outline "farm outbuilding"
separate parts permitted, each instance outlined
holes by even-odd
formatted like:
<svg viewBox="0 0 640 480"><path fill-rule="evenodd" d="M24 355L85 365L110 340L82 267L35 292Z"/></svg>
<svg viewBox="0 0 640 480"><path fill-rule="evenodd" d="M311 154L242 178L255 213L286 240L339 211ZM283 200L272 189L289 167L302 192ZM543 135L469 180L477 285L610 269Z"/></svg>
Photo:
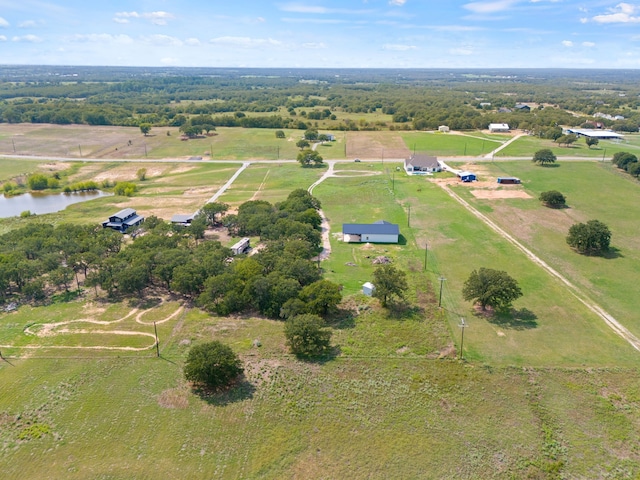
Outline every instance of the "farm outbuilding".
<svg viewBox="0 0 640 480"><path fill-rule="evenodd" d="M365 242L376 243L398 243L399 239L399 225L381 220L371 224L343 224L343 240L347 243L361 243Z"/></svg>
<svg viewBox="0 0 640 480"><path fill-rule="evenodd" d="M171 223L176 225L187 226L191 224L191 223L194 218L195 214L174 214L171 219Z"/></svg>
<svg viewBox="0 0 640 480"><path fill-rule="evenodd" d="M608 130L582 129L566 129L566 134L574 134L579 137L583 137L601 139L623 139L624 136L615 132Z"/></svg>
<svg viewBox="0 0 640 480"><path fill-rule="evenodd" d="M449 127L445 125L442 125L438 127L438 131L441 132L446 133L450 131L450 127Z"/></svg>
<svg viewBox="0 0 640 480"><path fill-rule="evenodd" d="M508 124L504 123L491 123L488 128L490 132L509 132L510 128Z"/></svg>
<svg viewBox="0 0 640 480"><path fill-rule="evenodd" d="M375 291L375 287L371 282L367 282L362 285L362 292L363 294L368 296L372 296Z"/></svg>
<svg viewBox="0 0 640 480"><path fill-rule="evenodd" d="M109 220L102 222L103 228L111 228L122 233L124 233L128 228L139 225L144 222L144 217L137 214L136 210L130 208L126 208L109 217Z"/></svg>
<svg viewBox="0 0 640 480"><path fill-rule="evenodd" d="M477 177L474 173L467 171L461 171L457 173L457 175L463 183L464 182L470 182L477 181Z"/></svg>
<svg viewBox="0 0 640 480"><path fill-rule="evenodd" d="M498 177L497 179L497 183L502 184L520 184L521 182L520 178L514 177Z"/></svg>

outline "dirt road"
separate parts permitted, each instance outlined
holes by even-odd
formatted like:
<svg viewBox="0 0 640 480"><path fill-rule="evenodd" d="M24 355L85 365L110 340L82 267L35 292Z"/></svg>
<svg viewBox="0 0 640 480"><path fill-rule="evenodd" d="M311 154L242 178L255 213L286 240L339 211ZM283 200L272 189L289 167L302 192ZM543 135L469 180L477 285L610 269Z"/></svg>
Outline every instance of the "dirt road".
<svg viewBox="0 0 640 480"><path fill-rule="evenodd" d="M632 333L601 307L591 301L585 293L573 284L557 271L528 249L513 237L455 193L446 184L438 183L448 194L475 216L497 233L525 254L532 262L541 267L564 284L569 292L584 305L590 310L597 315L618 335L629 343L636 350L640 351L640 339Z"/></svg>

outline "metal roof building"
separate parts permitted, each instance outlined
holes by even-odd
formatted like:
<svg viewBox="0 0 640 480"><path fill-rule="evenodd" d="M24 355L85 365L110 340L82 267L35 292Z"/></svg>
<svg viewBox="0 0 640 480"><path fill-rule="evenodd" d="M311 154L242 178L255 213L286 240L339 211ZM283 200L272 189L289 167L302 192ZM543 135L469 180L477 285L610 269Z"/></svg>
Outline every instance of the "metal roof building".
<svg viewBox="0 0 640 480"><path fill-rule="evenodd" d="M373 243L398 243L399 237L399 225L381 220L371 224L343 224L343 238L345 242L350 243L370 242Z"/></svg>

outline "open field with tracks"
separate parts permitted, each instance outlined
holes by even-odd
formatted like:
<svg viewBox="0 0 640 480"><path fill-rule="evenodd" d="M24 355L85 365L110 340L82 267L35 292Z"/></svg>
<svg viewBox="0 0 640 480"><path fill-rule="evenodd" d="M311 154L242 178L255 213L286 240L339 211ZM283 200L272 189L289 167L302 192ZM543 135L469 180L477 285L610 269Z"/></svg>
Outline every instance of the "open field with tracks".
<svg viewBox="0 0 640 480"><path fill-rule="evenodd" d="M640 196L637 182L616 172L608 163L560 161L557 168L536 167L527 161L463 164L477 171L481 181L471 186L459 184L448 174L411 178L373 154L378 147L396 148L398 132L366 132L370 154L360 163L335 164L336 173L314 189L331 224L332 256L321 264L327 278L343 285L344 313L331 320L335 356L317 363L300 361L287 353L282 322L249 316L211 317L179 298L159 298L149 291L145 301L113 303L87 289L80 300L0 314L0 405L0 465L7 478L545 478L635 478L640 472L640 376L637 352L552 277L448 195L444 184L561 272L634 333L640 335L634 281L638 270L636 206ZM144 166L149 173L136 197L109 197L75 205L60 213L22 220L0 220L3 232L22 222L91 222L125 206L163 217L196 210L232 176L240 164L85 162L72 168L73 180L94 178L134 180L136 170ZM212 339L219 339L239 352L245 364L245 380L230 392L204 396L190 390L180 371L190 345ZM307 188L326 171L277 162L250 165L219 200L236 207L251 198L279 202L294 188ZM505 270L519 281L525 296L515 302L513 315L485 317L461 299L461 287L471 270L484 266ZM373 273L372 258L385 255L409 274L409 307L390 313L358 291ZM584 257L570 251L564 241L569 224L594 218L606 221L613 233L611 257ZM339 240L342 222L374 222L380 218L400 224L400 245L345 244ZM548 210L536 200L540 192L554 188L567 195L569 209ZM439 147L448 151L487 147L488 139L477 138ZM471 191L523 191L530 198L482 198ZM496 189L495 176L520 176L523 185ZM431 138L450 137L413 133L418 151L428 151ZM460 348L460 316L467 320L463 362L454 359ZM44 169L43 164L6 161L7 168L22 174L22 166ZM161 357L156 357L153 322L157 323ZM441 275L443 278L443 309L437 308ZM404 148L410 152L414 146L405 138Z"/></svg>

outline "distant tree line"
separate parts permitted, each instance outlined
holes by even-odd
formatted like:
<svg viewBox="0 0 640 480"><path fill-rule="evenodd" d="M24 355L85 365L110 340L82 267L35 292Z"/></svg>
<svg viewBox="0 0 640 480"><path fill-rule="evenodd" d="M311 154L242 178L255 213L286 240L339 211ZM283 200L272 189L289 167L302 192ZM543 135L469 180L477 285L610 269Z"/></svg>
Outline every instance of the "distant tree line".
<svg viewBox="0 0 640 480"><path fill-rule="evenodd" d="M560 125L579 126L598 112L613 116L620 115L623 119L598 118L605 126L621 131L637 132L640 121L640 89L626 78L616 77L604 92L593 84L600 75L593 72L561 78L551 72L537 78L495 78L483 81L440 72L411 72L393 76L393 72L359 72L343 77L323 71L305 71L299 75L316 76L315 81L293 76L243 76L233 72L212 76L201 76L188 73L131 78L135 74L84 72L85 81L34 75L29 81L19 74L10 81L0 82L0 122L141 126L184 126L193 116L206 115L211 117L210 125L252 128L290 128L305 129L320 122L325 129L342 130L413 129L434 129L443 123L454 129L486 128L489 123L504 123L545 136ZM391 122L341 118L345 114L367 114L371 113L391 114ZM530 112L514 109L519 101L540 104ZM258 113L271 115L237 115Z"/></svg>

